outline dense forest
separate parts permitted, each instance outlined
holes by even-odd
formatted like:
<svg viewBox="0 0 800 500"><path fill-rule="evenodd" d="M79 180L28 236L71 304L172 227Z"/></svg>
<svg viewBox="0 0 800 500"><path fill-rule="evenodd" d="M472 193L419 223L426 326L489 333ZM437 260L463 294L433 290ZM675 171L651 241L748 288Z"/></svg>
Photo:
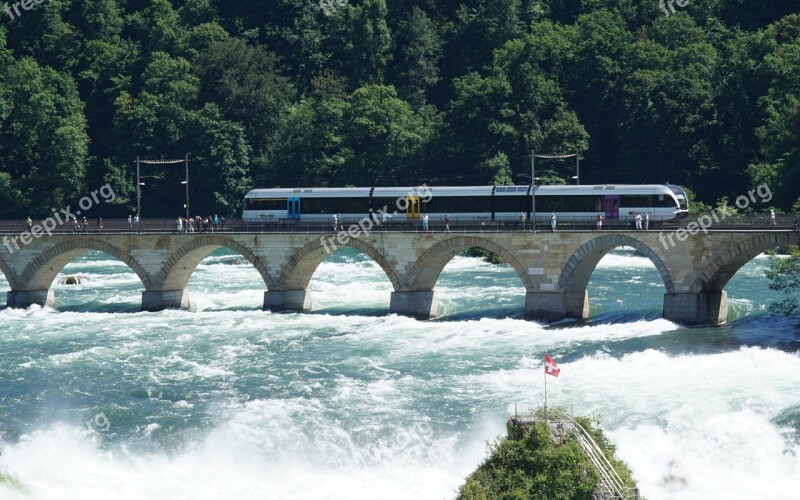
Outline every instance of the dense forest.
<svg viewBox="0 0 800 500"><path fill-rule="evenodd" d="M135 158L190 158L191 199L198 212L236 215L245 192L252 187L529 183L530 153L581 153L581 183L676 183L688 187L704 202L736 196L765 181L773 190L776 209L800 209L800 11L797 0L327 0L50 0L24 1L0 7L0 217L42 216L110 182L117 194L114 206L103 207L106 216L129 214L135 205ZM183 166L144 168L143 216L173 216L183 212ZM576 172L570 160L540 160L536 166L543 183L568 183Z"/></svg>

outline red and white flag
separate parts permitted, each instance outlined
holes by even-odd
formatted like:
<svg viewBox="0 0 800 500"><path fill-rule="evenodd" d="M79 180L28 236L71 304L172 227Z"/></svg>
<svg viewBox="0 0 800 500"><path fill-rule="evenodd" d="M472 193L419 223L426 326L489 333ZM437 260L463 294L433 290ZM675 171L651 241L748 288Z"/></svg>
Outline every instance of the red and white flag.
<svg viewBox="0 0 800 500"><path fill-rule="evenodd" d="M545 354L544 361L544 365L546 374L551 376L558 377L560 373L560 369L553 359L549 355Z"/></svg>

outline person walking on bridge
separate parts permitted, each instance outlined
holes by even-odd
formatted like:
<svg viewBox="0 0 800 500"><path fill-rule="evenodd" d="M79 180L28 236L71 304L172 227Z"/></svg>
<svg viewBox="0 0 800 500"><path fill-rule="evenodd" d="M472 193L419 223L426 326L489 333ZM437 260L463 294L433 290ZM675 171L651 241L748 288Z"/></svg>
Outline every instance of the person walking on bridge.
<svg viewBox="0 0 800 500"><path fill-rule="evenodd" d="M603 220L603 218L602 214L598 214L597 217L597 229L598 231L602 230Z"/></svg>
<svg viewBox="0 0 800 500"><path fill-rule="evenodd" d="M770 211L770 216L771 224L772 226L776 226L776 214L773 208Z"/></svg>
<svg viewBox="0 0 800 500"><path fill-rule="evenodd" d="M556 213L551 213L551 218L550 222L551 226L551 231L554 232L556 231L557 227L557 218L555 214Z"/></svg>

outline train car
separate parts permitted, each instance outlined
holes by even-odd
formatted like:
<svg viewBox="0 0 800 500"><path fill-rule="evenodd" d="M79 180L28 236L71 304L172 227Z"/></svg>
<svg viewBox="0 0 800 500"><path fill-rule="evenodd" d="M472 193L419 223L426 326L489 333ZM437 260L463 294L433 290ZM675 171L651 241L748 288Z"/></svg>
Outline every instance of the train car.
<svg viewBox="0 0 800 500"><path fill-rule="evenodd" d="M651 222L660 222L688 216L688 202L685 191L676 185L589 185L585 186L537 186L534 197L530 186L412 187L256 189L247 194L244 205L243 219L248 222L329 222L334 214L339 214L343 223L355 222L369 215L383 222L416 221L425 213L434 221L443 220L446 213L452 221L517 221L521 212L529 221L534 213L538 221L548 221L553 213L563 222L582 222L595 220L598 214L609 220L633 221L637 214L648 214Z"/></svg>
<svg viewBox="0 0 800 500"><path fill-rule="evenodd" d="M555 213L562 221L579 221L594 218L600 213L607 220L634 221L637 214L648 214L651 222L659 222L688 217L688 208L685 192L677 186L661 185L590 185L588 186L539 186L536 191L536 210L537 220L549 218L551 213Z"/></svg>

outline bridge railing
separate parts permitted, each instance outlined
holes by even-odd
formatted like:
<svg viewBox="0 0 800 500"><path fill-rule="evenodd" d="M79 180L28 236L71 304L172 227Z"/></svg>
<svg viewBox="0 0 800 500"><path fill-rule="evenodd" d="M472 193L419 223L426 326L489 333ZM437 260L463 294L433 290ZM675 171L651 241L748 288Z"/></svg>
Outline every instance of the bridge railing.
<svg viewBox="0 0 800 500"><path fill-rule="evenodd" d="M194 233L210 233L214 232L235 233L327 233L333 234L353 228L354 233L361 234L359 224L370 232L423 232L422 221L400 221L388 220L379 224L374 222L371 228L361 219L343 219L339 231L334 231L332 221L327 217L308 220L277 219L264 222L247 222L240 219L229 219L216 225L210 224L206 227L195 224L192 228ZM76 228L69 222L57 227L52 232L58 234L100 234L174 234L178 232L177 219L154 218L141 220L139 224L129 223L127 219L103 219L102 230L96 220L90 220ZM534 227L529 221L492 221L485 218L453 221L447 225L439 218L429 220L429 231L459 233L532 231ZM769 215L731 217L706 225L710 230L737 231L781 231L792 230L800 216L784 215L776 217L774 224ZM597 231L596 220L561 218L557 222L557 231ZM700 224L699 216L662 223L651 221L648 228L652 231L674 231L694 223ZM0 234L17 234L27 231L26 220L0 220ZM619 220L603 220L602 231L635 231L634 222ZM552 230L549 222L537 221L535 227L536 232L548 232ZM34 225L39 224L40 220L33 220Z"/></svg>

